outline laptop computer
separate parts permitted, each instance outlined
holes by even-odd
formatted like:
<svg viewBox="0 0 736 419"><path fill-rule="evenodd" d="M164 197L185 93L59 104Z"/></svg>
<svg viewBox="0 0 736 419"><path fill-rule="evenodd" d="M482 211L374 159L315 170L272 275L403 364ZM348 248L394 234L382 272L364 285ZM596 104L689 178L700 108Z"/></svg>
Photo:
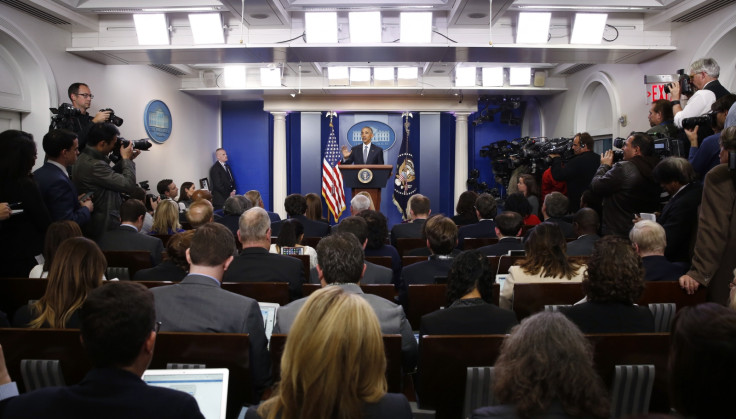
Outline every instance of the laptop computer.
<svg viewBox="0 0 736 419"><path fill-rule="evenodd" d="M229 378L229 370L224 368L202 369L168 369L162 370L152 369L146 370L142 378L149 385L164 387L186 392L195 398L203 415L207 419L226 419L227 398Z"/></svg>

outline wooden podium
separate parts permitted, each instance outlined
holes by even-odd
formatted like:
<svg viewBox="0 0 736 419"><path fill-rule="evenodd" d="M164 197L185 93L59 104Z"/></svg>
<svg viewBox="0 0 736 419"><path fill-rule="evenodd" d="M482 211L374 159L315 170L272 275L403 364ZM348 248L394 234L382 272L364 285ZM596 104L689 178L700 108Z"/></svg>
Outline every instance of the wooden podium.
<svg viewBox="0 0 736 419"><path fill-rule="evenodd" d="M391 177L393 165L349 165L341 164L338 166L342 174L344 186L351 187L353 197L364 190L369 193L377 210L380 211L381 197L381 189L385 187L389 178Z"/></svg>

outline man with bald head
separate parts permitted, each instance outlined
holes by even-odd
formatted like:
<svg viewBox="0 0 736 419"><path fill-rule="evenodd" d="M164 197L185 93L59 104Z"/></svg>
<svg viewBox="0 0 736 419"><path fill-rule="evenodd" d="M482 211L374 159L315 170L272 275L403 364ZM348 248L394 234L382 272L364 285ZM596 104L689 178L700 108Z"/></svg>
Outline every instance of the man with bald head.
<svg viewBox="0 0 736 419"><path fill-rule="evenodd" d="M224 282L288 282L291 300L300 298L302 294L301 287L305 280L302 261L293 257L269 253L271 242L271 223L268 215L264 209L259 207L254 207L244 212L240 218L237 236L242 245L242 250L230 265L224 276Z"/></svg>

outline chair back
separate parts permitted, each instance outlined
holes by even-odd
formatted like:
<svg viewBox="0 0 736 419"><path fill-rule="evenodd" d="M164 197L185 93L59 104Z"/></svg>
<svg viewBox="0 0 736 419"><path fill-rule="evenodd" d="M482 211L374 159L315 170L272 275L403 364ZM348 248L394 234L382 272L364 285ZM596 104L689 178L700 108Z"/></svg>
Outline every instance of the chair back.
<svg viewBox="0 0 736 419"><path fill-rule="evenodd" d="M655 376L655 365L615 365L615 376L611 393L611 418L615 419L633 416L645 415L649 413L649 407Z"/></svg>
<svg viewBox="0 0 736 419"><path fill-rule="evenodd" d="M495 400L493 390L494 367L490 366L482 367L468 367L466 376L464 410L463 417L467 418L471 417L473 411L481 407L495 405Z"/></svg>

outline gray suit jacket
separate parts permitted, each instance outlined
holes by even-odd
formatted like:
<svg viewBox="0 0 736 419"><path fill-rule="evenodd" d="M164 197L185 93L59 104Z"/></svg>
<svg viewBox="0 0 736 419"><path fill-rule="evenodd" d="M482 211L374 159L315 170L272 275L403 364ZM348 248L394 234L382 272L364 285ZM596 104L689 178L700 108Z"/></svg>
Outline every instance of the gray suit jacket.
<svg viewBox="0 0 736 419"><path fill-rule="evenodd" d="M216 279L202 275L190 274L183 279L181 283L169 286L157 287L151 289L154 294L157 320L162 322L160 331L232 333L249 334L252 378L254 388L259 395L270 383L271 376L270 367L270 357L268 352L263 319L258 303L253 299L221 289Z"/></svg>
<svg viewBox="0 0 736 419"><path fill-rule="evenodd" d="M406 371L412 371L416 365L417 351L417 342L402 307L390 301L376 295L364 294L358 284L340 284L330 286L340 286L347 292L357 294L364 298L372 307L378 318L383 334L400 334L402 338L403 365ZM306 297L292 302L285 306L279 308L276 315L276 321L272 333L288 333L294 322L296 316L308 298Z"/></svg>
<svg viewBox="0 0 736 419"><path fill-rule="evenodd" d="M391 269L369 262L365 261L366 269L363 276L360 281L360 284L366 285L383 284L392 284L393 272ZM312 268L310 271L310 283L315 284L319 284L320 282L316 268Z"/></svg>
<svg viewBox="0 0 736 419"><path fill-rule="evenodd" d="M158 265L162 259L163 245L162 241L158 238L139 233L131 226L120 225L115 229L106 231L98 242L100 248L104 251L150 251L153 265L154 266Z"/></svg>

